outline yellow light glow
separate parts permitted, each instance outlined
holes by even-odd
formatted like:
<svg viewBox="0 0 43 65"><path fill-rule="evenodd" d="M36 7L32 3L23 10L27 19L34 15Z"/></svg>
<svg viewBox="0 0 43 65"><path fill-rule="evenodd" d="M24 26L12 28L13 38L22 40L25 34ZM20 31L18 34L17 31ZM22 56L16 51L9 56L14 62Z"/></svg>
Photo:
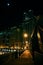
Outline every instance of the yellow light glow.
<svg viewBox="0 0 43 65"><path fill-rule="evenodd" d="M4 52L0 52L0 55L4 54Z"/></svg>
<svg viewBox="0 0 43 65"><path fill-rule="evenodd" d="M40 33L38 31L37 35L40 40Z"/></svg>
<svg viewBox="0 0 43 65"><path fill-rule="evenodd" d="M24 33L24 37L27 38L28 36L28 34L26 33Z"/></svg>
<svg viewBox="0 0 43 65"><path fill-rule="evenodd" d="M26 50L27 48L25 45L24 49Z"/></svg>
<svg viewBox="0 0 43 65"><path fill-rule="evenodd" d="M28 41L25 41L25 43L28 43Z"/></svg>
<svg viewBox="0 0 43 65"><path fill-rule="evenodd" d="M0 45L0 48L10 48L8 46Z"/></svg>
<svg viewBox="0 0 43 65"><path fill-rule="evenodd" d="M13 46L9 47L12 49L13 49Z"/></svg>
<svg viewBox="0 0 43 65"><path fill-rule="evenodd" d="M20 49L20 47L19 46L15 46L15 49Z"/></svg>
<svg viewBox="0 0 43 65"><path fill-rule="evenodd" d="M16 45L15 48L16 49L17 49Z"/></svg>

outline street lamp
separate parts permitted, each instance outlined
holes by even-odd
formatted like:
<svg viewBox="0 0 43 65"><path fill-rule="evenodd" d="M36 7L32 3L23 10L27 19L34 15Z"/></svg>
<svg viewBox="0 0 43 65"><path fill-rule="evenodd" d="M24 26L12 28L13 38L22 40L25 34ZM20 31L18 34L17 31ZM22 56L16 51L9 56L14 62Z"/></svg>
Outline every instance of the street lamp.
<svg viewBox="0 0 43 65"><path fill-rule="evenodd" d="M28 42L29 41L25 41L26 45Z"/></svg>
<svg viewBox="0 0 43 65"><path fill-rule="evenodd" d="M27 38L28 36L28 34L26 33L24 33L24 38Z"/></svg>
<svg viewBox="0 0 43 65"><path fill-rule="evenodd" d="M25 32L23 35L24 39L24 43L25 43L24 49L28 48L27 47L28 41L27 42L28 36L29 35Z"/></svg>

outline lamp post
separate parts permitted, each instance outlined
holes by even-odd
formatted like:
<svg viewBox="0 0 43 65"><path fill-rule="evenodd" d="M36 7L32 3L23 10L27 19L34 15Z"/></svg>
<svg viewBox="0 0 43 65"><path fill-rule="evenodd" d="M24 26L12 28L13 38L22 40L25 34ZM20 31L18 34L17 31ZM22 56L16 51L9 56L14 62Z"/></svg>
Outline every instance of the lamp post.
<svg viewBox="0 0 43 65"><path fill-rule="evenodd" d="M23 34L24 40L25 45L26 43L26 47L27 47L28 35L29 34L25 33Z"/></svg>
<svg viewBox="0 0 43 65"><path fill-rule="evenodd" d="M27 38L28 36L28 34L26 33L24 33L24 38Z"/></svg>

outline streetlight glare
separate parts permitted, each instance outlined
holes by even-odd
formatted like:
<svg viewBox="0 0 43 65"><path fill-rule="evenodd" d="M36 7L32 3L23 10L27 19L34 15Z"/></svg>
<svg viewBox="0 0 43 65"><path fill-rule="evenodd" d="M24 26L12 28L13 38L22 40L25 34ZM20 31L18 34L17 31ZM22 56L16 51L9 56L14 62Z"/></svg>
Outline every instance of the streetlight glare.
<svg viewBox="0 0 43 65"><path fill-rule="evenodd" d="M28 41L25 41L25 43L28 43Z"/></svg>
<svg viewBox="0 0 43 65"><path fill-rule="evenodd" d="M24 33L24 37L27 38L28 36L28 34L26 33Z"/></svg>
<svg viewBox="0 0 43 65"><path fill-rule="evenodd" d="M24 49L26 50L27 48L25 45Z"/></svg>

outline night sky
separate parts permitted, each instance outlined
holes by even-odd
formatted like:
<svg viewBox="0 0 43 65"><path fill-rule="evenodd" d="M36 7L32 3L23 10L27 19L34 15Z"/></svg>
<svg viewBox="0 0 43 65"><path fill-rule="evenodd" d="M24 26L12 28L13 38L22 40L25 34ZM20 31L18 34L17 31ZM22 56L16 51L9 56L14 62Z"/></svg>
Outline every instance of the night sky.
<svg viewBox="0 0 43 65"><path fill-rule="evenodd" d="M4 30L8 28L9 26L9 28L13 26L20 25L18 24L22 23L23 12L27 10L32 9L34 11L34 15L38 15L41 14L42 16L43 12L43 6L42 8L43 5L37 1L38 2L34 2L30 0L31 1L25 0L0 0L0 30Z"/></svg>

